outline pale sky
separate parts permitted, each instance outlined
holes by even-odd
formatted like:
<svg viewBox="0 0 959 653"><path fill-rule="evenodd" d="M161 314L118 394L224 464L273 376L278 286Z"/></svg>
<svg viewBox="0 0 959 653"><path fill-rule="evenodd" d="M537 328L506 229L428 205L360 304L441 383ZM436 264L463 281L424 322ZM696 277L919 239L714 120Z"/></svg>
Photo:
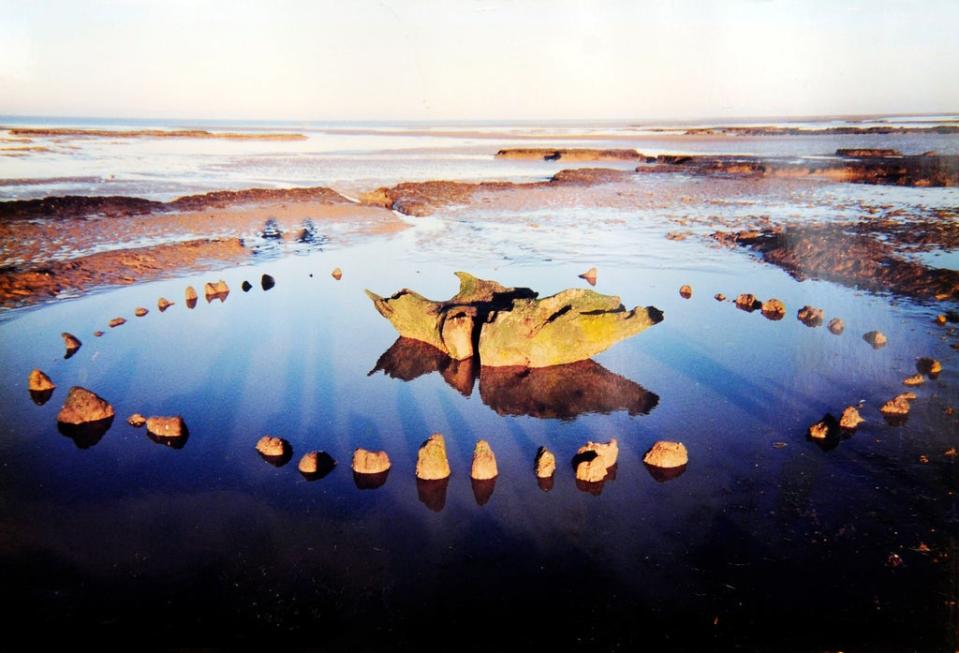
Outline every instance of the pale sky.
<svg viewBox="0 0 959 653"><path fill-rule="evenodd" d="M0 0L0 114L113 117L358 120L519 119L624 119L958 112L959 100L959 0L885 1L750 0L653 2L633 1L340 0L335 2L212 0L105 0L97 2Z"/></svg>

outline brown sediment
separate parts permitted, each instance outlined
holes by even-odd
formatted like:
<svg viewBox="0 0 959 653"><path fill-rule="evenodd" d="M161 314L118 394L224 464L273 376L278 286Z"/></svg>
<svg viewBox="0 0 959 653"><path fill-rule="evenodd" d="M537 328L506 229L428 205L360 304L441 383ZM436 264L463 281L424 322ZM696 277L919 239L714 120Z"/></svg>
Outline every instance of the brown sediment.
<svg viewBox="0 0 959 653"><path fill-rule="evenodd" d="M558 171L549 181L526 183L502 182L476 182L440 181L406 182L390 187L384 187L362 194L360 198L361 204L387 208L408 215L419 217L428 216L440 207L468 203L477 192L498 192L516 189L525 190L572 185L594 185L621 181L635 176L633 171L602 168L581 168Z"/></svg>
<svg viewBox="0 0 959 653"><path fill-rule="evenodd" d="M128 196L61 196L30 200L17 200L0 202L0 219L30 219L47 217L68 218L98 215L112 217L142 215L160 212L173 212L196 211L214 208L221 209L244 205L289 202L310 202L324 204L351 204L350 200L328 187L279 188L255 188L236 191L220 191L184 196L169 202L163 202Z"/></svg>
<svg viewBox="0 0 959 653"><path fill-rule="evenodd" d="M6 130L14 136L39 137L95 137L118 138L183 138L270 141L287 141L306 140L306 135L299 133L280 133L270 132L258 133L212 132L207 130L195 129L164 130L160 129L118 130L67 128L38 128L0 127L0 130Z"/></svg>
<svg viewBox="0 0 959 653"><path fill-rule="evenodd" d="M564 148L555 149L549 148L508 148L499 150L496 155L497 158L529 160L564 161L582 162L587 161L624 161L640 159L644 156L633 149L618 149Z"/></svg>
<svg viewBox="0 0 959 653"><path fill-rule="evenodd" d="M66 293L74 293L105 285L126 285L160 278L176 270L213 268L243 260L251 254L239 238L227 239L205 239L127 250L103 252L67 261L53 261L44 266L24 269L8 269L0 271L0 307L6 308L33 303Z"/></svg>
<svg viewBox="0 0 959 653"><path fill-rule="evenodd" d="M959 155L925 155L879 156L859 158L846 157L831 159L763 158L752 156L708 155L663 155L647 158L647 162L637 167L636 171L645 173L682 172L686 174L761 177L807 178L850 183L860 183L928 187L959 187Z"/></svg>
<svg viewBox="0 0 959 653"><path fill-rule="evenodd" d="M863 229L837 224L797 225L772 227L759 232L753 231L736 233L718 232L712 236L721 243L741 245L760 253L764 260L780 267L800 281L810 278L826 280L874 292L888 292L923 299L942 297L956 297L959 292L959 271L929 267L901 256L890 242L881 240Z"/></svg>
<svg viewBox="0 0 959 653"><path fill-rule="evenodd" d="M959 134L959 126L947 125L924 127L906 127L889 125L866 127L854 127L848 126L813 129L790 127L762 126L725 126L685 129L682 135L693 136L712 135L751 136L851 135L924 134ZM651 131L676 131L672 129L655 129Z"/></svg>

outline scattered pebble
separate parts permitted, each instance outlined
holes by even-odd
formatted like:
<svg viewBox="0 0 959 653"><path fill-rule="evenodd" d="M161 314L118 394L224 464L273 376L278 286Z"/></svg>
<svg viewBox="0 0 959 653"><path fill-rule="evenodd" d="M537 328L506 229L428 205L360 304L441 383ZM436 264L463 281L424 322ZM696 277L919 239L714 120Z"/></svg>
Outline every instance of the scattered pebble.
<svg viewBox="0 0 959 653"><path fill-rule="evenodd" d="M715 293L714 298L715 300L720 302L725 301L726 297L723 293Z"/></svg>
<svg viewBox="0 0 959 653"><path fill-rule="evenodd" d="M844 331L845 327L843 319L838 318L834 318L829 321L827 326L828 330L835 335L841 335Z"/></svg>
<svg viewBox="0 0 959 653"><path fill-rule="evenodd" d="M104 332L101 330L96 330L93 335L96 337L100 337L104 335Z"/></svg>
<svg viewBox="0 0 959 653"><path fill-rule="evenodd" d="M159 311L163 312L171 306L175 303L169 300L164 297L160 297L158 300L157 305Z"/></svg>
<svg viewBox="0 0 959 653"><path fill-rule="evenodd" d="M679 295L685 299L688 299L692 297L693 290L691 286L685 283L679 290Z"/></svg>
<svg viewBox="0 0 959 653"><path fill-rule="evenodd" d="M921 374L917 374L907 377L903 380L903 384L907 386L915 386L922 385L925 381L925 377Z"/></svg>
<svg viewBox="0 0 959 653"><path fill-rule="evenodd" d="M264 291L268 291L274 287L276 283L274 277L268 274L263 274L261 277L261 287Z"/></svg>
<svg viewBox="0 0 959 653"><path fill-rule="evenodd" d="M147 419L142 415L138 413L134 413L127 419L127 423L132 426L138 428L143 426L147 424Z"/></svg>
<svg viewBox="0 0 959 653"><path fill-rule="evenodd" d="M343 274L341 268L337 267L332 270L331 275L334 279L338 281L342 278Z"/></svg>
<svg viewBox="0 0 959 653"><path fill-rule="evenodd" d="M581 447L577 451L577 455L580 456L590 452L595 452L603 461L607 468L613 466L618 461L618 440L612 437L609 442L604 443L588 441L587 444Z"/></svg>
<svg viewBox="0 0 959 653"><path fill-rule="evenodd" d="M926 464L930 461L929 460L928 456L925 454L921 454L918 459L921 465L922 464Z"/></svg>
<svg viewBox="0 0 959 653"><path fill-rule="evenodd" d="M137 307L135 310L135 316L138 317L142 317L148 314L150 312L144 307Z"/></svg>
<svg viewBox="0 0 959 653"><path fill-rule="evenodd" d="M940 314L936 316L935 320L936 324L937 324L941 326L945 325L947 322L947 318L945 314Z"/></svg>
<svg viewBox="0 0 959 653"><path fill-rule="evenodd" d="M474 448L471 471L471 478L478 480L487 480L495 478L498 474L498 470L495 456L488 442L484 440L479 440Z"/></svg>
<svg viewBox="0 0 959 653"><path fill-rule="evenodd" d="M441 433L433 433L421 446L418 453L416 468L416 478L423 480L440 480L449 477L451 473L446 452L445 441Z"/></svg>
<svg viewBox="0 0 959 653"><path fill-rule="evenodd" d="M185 291L185 300L188 302L196 302L198 297L196 291L193 286L188 286Z"/></svg>
<svg viewBox="0 0 959 653"><path fill-rule="evenodd" d="M596 267L593 267L578 276L583 279L587 281L591 286L595 286L597 281L598 272Z"/></svg>
<svg viewBox="0 0 959 653"><path fill-rule="evenodd" d="M817 327L823 324L824 317L824 313L823 309L806 305L801 308L797 313L797 319L807 326L810 327Z"/></svg>
<svg viewBox="0 0 959 653"><path fill-rule="evenodd" d="M252 285L248 280L244 280L241 285L241 288L243 292L248 292L252 289Z"/></svg>
<svg viewBox="0 0 959 653"><path fill-rule="evenodd" d="M111 329L119 326L125 324L126 322L125 318L121 317L115 317L109 321L108 325Z"/></svg>
<svg viewBox="0 0 959 653"><path fill-rule="evenodd" d="M957 450L955 447L951 447L944 452L944 455L949 458L953 458L957 457Z"/></svg>
<svg viewBox="0 0 959 653"><path fill-rule="evenodd" d="M881 331L871 331L863 334L863 340L870 344L875 349L883 348L887 343L887 338Z"/></svg>

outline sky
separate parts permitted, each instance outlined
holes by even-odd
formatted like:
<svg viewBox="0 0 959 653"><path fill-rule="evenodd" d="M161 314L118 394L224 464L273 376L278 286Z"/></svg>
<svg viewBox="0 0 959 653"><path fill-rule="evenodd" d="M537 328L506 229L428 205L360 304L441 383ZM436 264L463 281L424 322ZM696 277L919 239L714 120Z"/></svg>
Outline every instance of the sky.
<svg viewBox="0 0 959 653"><path fill-rule="evenodd" d="M502 0L339 0L335 2L214 0L0 1L0 115L94 116L98 117L299 120L643 119L959 112L959 0L885 1L829 0L628 1Z"/></svg>

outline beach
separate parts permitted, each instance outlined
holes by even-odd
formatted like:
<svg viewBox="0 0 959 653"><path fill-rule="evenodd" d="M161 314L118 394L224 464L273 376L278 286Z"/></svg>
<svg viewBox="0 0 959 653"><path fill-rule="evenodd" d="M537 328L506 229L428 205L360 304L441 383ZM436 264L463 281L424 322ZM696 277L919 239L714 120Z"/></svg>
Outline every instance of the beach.
<svg viewBox="0 0 959 653"><path fill-rule="evenodd" d="M4 490L0 555L7 618L116 642L147 632L163 643L187 633L235 642L274 637L363 648L432 645L487 651L509 627L527 626L515 644L585 649L953 650L958 632L956 509L959 355L959 116L884 116L731 122L648 122L276 123L0 119L0 401ZM364 291L387 298L408 288L446 308L460 286L457 271L547 297L571 289L614 296L615 314L654 307L660 320L583 361L551 366L491 366L402 337ZM95 437L59 430L57 416L71 385L86 387L110 402L117 417ZM452 475L439 483L416 478L418 448L432 433L443 433ZM618 460L598 483L577 479L580 446L618 441ZM164 441L126 423L131 414L183 416L189 437ZM388 453L393 465L376 488L356 477L350 459L359 447ZM674 473L643 462L656 441L682 441L690 460ZM475 443L482 438L494 451L499 472L492 483L469 478ZM319 477L298 473L297 462L307 451L326 451L336 464ZM811 426L854 406L865 422L813 436ZM254 448L264 435L281 436L292 451L290 461L265 460ZM57 388L39 404L26 388L33 368L50 376ZM540 446L556 453L556 471L547 484L533 472ZM904 391L915 392L907 415L891 415L881 407ZM478 300L484 329L510 308ZM66 358L62 331L83 342ZM205 292L222 279L229 292ZM595 286L581 276L596 267Z"/></svg>

